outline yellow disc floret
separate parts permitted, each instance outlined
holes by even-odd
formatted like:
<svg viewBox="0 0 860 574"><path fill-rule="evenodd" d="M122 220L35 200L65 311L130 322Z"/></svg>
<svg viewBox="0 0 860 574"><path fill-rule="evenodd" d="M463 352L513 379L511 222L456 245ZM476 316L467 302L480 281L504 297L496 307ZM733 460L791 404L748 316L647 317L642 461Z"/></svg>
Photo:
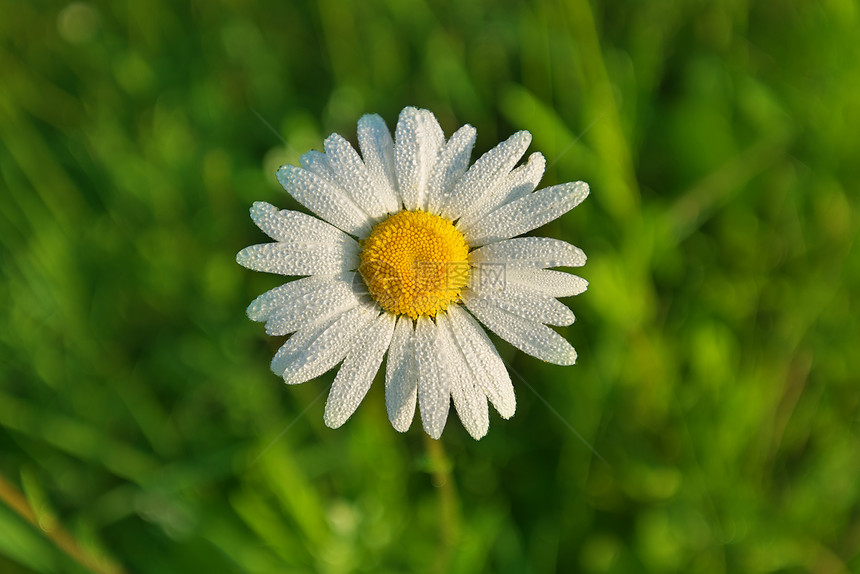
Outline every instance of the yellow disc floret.
<svg viewBox="0 0 860 574"><path fill-rule="evenodd" d="M372 296L384 310L397 314L407 315L414 319L420 316L435 316L446 309L450 303L458 299L462 288L468 283L470 271L468 260L468 247L461 233L447 219L421 211L400 211L376 225L364 242L359 270Z"/></svg>

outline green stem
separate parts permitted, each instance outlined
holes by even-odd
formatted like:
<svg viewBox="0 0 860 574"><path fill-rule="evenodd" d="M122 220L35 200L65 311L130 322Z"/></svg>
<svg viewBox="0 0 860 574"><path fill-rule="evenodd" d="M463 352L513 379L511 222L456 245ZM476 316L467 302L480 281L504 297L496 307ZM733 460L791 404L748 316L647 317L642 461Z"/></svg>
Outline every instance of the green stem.
<svg viewBox="0 0 860 574"><path fill-rule="evenodd" d="M440 551L437 558L436 571L441 572L448 572L459 539L460 529L459 503L452 470L454 464L446 455L442 441L432 439L425 434L425 441L430 462L433 486L438 489L439 497L440 523Z"/></svg>
<svg viewBox="0 0 860 574"><path fill-rule="evenodd" d="M90 554L76 541L74 537L55 520L41 520L24 495L17 487L0 475L0 500L49 539L59 549L80 564L95 574L122 574L124 571L122 567L112 562L107 557L97 557Z"/></svg>

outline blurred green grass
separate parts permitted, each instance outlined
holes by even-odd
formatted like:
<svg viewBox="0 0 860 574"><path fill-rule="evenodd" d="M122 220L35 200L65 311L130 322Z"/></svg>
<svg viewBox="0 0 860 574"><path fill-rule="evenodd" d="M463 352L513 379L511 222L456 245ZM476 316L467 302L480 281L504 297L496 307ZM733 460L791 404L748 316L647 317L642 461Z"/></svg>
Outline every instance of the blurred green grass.
<svg viewBox="0 0 860 574"><path fill-rule="evenodd" d="M0 263L0 472L54 539L58 523L85 555L131 572L860 572L860 444L858 440L860 259L856 250L860 136L860 69L857 3L848 0L699 2L407 2L171 3L3 3L0 24ZM254 199L296 208L274 179L274 170L336 131L352 139L361 113L380 112L392 126L405 104L433 109L448 134L467 121L478 128L478 154L517 129L528 129L550 164L544 185L583 178L594 190L588 202L542 231L584 247L591 290L569 302L580 320L566 331L581 356L575 368L548 366L499 344L503 356L609 463L604 465L518 380L518 413L476 444L452 418L443 437L447 456L428 451L417 423L405 436L389 428L378 381L352 420L338 432L323 426L321 395L333 377L286 389L267 369L279 342L243 316L247 303L280 280L237 268L234 253L263 239L246 215ZM87 570L8 506L0 502L0 572L82 572Z"/></svg>

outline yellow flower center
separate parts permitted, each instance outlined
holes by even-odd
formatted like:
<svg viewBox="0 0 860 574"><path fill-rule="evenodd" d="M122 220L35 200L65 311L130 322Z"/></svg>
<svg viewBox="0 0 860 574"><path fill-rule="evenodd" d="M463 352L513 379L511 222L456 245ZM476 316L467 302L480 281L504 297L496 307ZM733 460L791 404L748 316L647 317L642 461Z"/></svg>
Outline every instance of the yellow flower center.
<svg viewBox="0 0 860 574"><path fill-rule="evenodd" d="M383 309L396 314L407 315L414 319L420 316L435 316L460 297L460 290L468 283L470 271L468 260L468 247L462 235L451 222L439 216L420 211L400 211L375 226L365 241L361 254L359 271L364 279L370 293Z"/></svg>

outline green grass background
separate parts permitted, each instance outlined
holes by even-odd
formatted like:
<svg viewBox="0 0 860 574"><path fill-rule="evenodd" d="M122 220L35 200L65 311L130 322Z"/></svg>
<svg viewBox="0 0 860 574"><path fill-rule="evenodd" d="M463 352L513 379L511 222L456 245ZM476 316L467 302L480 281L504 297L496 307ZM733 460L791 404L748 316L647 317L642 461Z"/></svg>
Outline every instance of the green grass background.
<svg viewBox="0 0 860 574"><path fill-rule="evenodd" d="M860 260L857 250L860 155L860 13L852 0L610 1L386 1L81 3L1 1L0 6L0 472L0 573L161 572L827 573L860 572L860 310ZM514 378L519 408L510 422L493 417L488 437L475 443L452 416L438 448L424 439L418 423L402 436L386 420L380 379L347 425L333 432L322 424L324 394L332 375L289 389L267 370L279 343L243 315L247 303L281 279L241 269L233 259L239 248L265 240L247 216L255 199L296 209L273 175L335 130L353 141L360 114L377 111L392 125L406 104L432 109L448 134L465 122L478 127L477 157L516 130L528 128L550 164L543 185L581 179L592 184L588 201L539 233L567 239L587 251L590 291L569 301L579 320L563 332L580 351L576 367L549 366L499 342L500 353L529 383ZM603 461L570 430L581 432Z"/></svg>

